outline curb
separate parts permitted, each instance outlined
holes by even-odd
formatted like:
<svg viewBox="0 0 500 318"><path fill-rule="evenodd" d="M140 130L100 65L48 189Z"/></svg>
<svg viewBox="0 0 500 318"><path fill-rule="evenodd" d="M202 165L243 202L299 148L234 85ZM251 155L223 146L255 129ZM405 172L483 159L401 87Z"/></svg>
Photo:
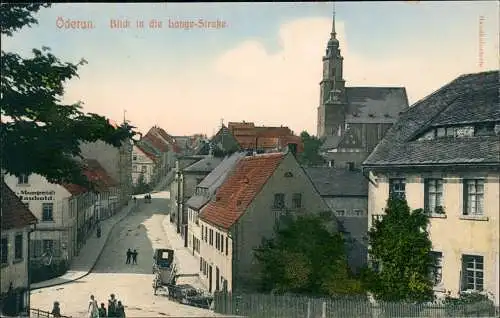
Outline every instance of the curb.
<svg viewBox="0 0 500 318"><path fill-rule="evenodd" d="M112 225L108 233L104 243L97 257L87 273L86 273L79 277L73 279L58 283L56 283L48 285L42 287L30 288L30 293L35 290L51 287L67 284L83 278L87 276L92 272L101 256L111 236L111 233L114 229L116 225L132 213L132 211L136 210L138 206L138 205L130 207L128 212L127 212ZM128 203L131 204L131 202Z"/></svg>

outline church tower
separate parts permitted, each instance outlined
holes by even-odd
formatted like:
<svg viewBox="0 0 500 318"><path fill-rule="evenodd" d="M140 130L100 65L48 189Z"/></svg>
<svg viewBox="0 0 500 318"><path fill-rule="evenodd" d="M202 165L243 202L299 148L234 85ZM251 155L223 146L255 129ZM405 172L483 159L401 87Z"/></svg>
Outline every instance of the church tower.
<svg viewBox="0 0 500 318"><path fill-rule="evenodd" d="M343 132L346 108L345 80L343 78L343 58L340 51L338 38L336 38L335 23L335 3L333 6L333 16L331 36L327 44L326 52L323 58L323 72L322 79L320 83L320 101L318 109L317 128L317 134L319 138L335 135L341 136Z"/></svg>

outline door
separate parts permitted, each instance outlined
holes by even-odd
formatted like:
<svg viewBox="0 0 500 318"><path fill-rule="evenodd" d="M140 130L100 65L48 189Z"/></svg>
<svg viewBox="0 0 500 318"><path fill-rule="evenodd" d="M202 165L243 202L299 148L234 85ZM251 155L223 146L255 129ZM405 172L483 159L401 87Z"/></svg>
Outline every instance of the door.
<svg viewBox="0 0 500 318"><path fill-rule="evenodd" d="M218 267L216 267L216 279L215 290L218 291L220 290L220 271Z"/></svg>
<svg viewBox="0 0 500 318"><path fill-rule="evenodd" d="M209 274L208 272L209 276L208 274L209 284L209 293L213 292L212 291L212 267L213 266L209 265Z"/></svg>

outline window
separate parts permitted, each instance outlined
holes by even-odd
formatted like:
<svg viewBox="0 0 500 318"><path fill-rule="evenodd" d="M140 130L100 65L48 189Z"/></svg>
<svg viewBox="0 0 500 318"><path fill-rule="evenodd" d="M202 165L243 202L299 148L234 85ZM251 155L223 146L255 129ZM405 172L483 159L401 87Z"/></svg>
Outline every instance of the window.
<svg viewBox="0 0 500 318"><path fill-rule="evenodd" d="M226 242L225 241L226 247L226 255L228 255L228 238L227 235L225 240Z"/></svg>
<svg viewBox="0 0 500 318"><path fill-rule="evenodd" d="M219 249L219 233L216 233L216 249L220 250Z"/></svg>
<svg viewBox="0 0 500 318"><path fill-rule="evenodd" d="M203 269L203 258L200 257L200 273Z"/></svg>
<svg viewBox="0 0 500 318"><path fill-rule="evenodd" d="M220 250L223 254L224 250L224 237L225 236L221 235L220 240L221 240L220 245Z"/></svg>
<svg viewBox="0 0 500 318"><path fill-rule="evenodd" d="M138 172L138 166L137 165L133 165L133 172Z"/></svg>
<svg viewBox="0 0 500 318"><path fill-rule="evenodd" d="M16 234L15 238L14 255L14 259L17 260L22 260L23 258L23 235L21 232L20 234Z"/></svg>
<svg viewBox="0 0 500 318"><path fill-rule="evenodd" d="M440 284L442 281L442 254L441 252L431 251L432 264L430 270L431 279L433 282L435 286Z"/></svg>
<svg viewBox="0 0 500 318"><path fill-rule="evenodd" d="M484 211L484 180L477 179L475 180L464 180L463 186L464 192L464 209L463 214L466 215L478 216L483 215Z"/></svg>
<svg viewBox="0 0 500 318"><path fill-rule="evenodd" d="M355 169L355 163L353 162L347 162L347 167L349 171L351 171Z"/></svg>
<svg viewBox="0 0 500 318"><path fill-rule="evenodd" d="M20 174L22 175L18 176L18 184L23 185L29 184L29 179L28 175L24 174Z"/></svg>
<svg viewBox="0 0 500 318"><path fill-rule="evenodd" d="M463 255L462 260L462 290L466 290L483 291L483 284L484 276L483 278L484 263L483 256L471 255Z"/></svg>
<svg viewBox="0 0 500 318"><path fill-rule="evenodd" d="M142 165L141 168L141 172L144 173L147 171L147 166L146 165Z"/></svg>
<svg viewBox="0 0 500 318"><path fill-rule="evenodd" d="M363 210L355 209L354 211L353 209L354 216L358 217L362 217L364 215L364 211Z"/></svg>
<svg viewBox="0 0 500 318"><path fill-rule="evenodd" d="M399 178L394 178L389 180L389 194L391 198L404 199L405 199L405 179Z"/></svg>
<svg viewBox="0 0 500 318"><path fill-rule="evenodd" d="M437 128L437 137L445 137L446 135L446 128Z"/></svg>
<svg viewBox="0 0 500 318"><path fill-rule="evenodd" d="M8 241L7 237L2 237L1 240L1 265L8 264Z"/></svg>
<svg viewBox="0 0 500 318"><path fill-rule="evenodd" d="M53 203L42 203L42 221L53 221Z"/></svg>
<svg viewBox="0 0 500 318"><path fill-rule="evenodd" d="M284 208L285 204L284 203L285 199L285 195L282 193L278 193L274 194L274 199L273 208L276 209L280 209Z"/></svg>
<svg viewBox="0 0 500 318"><path fill-rule="evenodd" d="M336 210L336 215L339 216L346 216L345 210Z"/></svg>
<svg viewBox="0 0 500 318"><path fill-rule="evenodd" d="M135 161L137 160L137 155L133 155L132 160Z"/></svg>
<svg viewBox="0 0 500 318"><path fill-rule="evenodd" d="M424 201L425 211L429 213L442 213L438 207L442 207L443 191L443 179L425 179L425 186Z"/></svg>
<svg viewBox="0 0 500 318"><path fill-rule="evenodd" d="M214 236L213 233L214 235L213 229L210 229L209 239L209 243L212 247L213 245L213 240Z"/></svg>
<svg viewBox="0 0 500 318"><path fill-rule="evenodd" d="M292 208L301 208L302 206L302 197L301 193L294 193L292 196Z"/></svg>

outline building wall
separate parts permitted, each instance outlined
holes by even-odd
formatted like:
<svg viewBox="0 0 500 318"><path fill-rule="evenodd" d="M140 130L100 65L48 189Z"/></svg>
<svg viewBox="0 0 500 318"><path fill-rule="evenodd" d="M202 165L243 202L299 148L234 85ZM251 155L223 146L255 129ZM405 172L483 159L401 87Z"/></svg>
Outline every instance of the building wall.
<svg viewBox="0 0 500 318"><path fill-rule="evenodd" d="M348 259L351 270L356 272L362 267L367 265L367 253L368 243L367 239L368 219L368 196L364 197L323 197L327 205L336 216L339 221L347 232L347 243L346 247L348 252ZM338 213L341 211L345 211L342 213Z"/></svg>
<svg viewBox="0 0 500 318"><path fill-rule="evenodd" d="M290 209L291 213L298 215L312 213L319 213L329 209L326 204L317 192L303 170L298 164L293 156L289 153L278 167L275 172L269 179L260 192L234 227L234 236L235 244L233 256L234 256L233 277L232 288L242 288L237 286L248 286L252 288L257 276L259 270L256 262L253 256L253 249L261 244L263 238L271 238L274 234L274 226L283 210L273 210L274 193L285 193L285 207L291 208L292 204L292 193L302 193L302 208L296 209ZM329 225L336 230L336 221L334 220ZM294 177L285 177L285 172L291 172Z"/></svg>
<svg viewBox="0 0 500 318"><path fill-rule="evenodd" d="M116 148L100 140L92 143L81 143L80 145L81 153L84 158L97 160L99 163L114 180L119 183L120 192L119 201L121 205L125 204L128 200L132 190L132 145L130 140L124 141L122 147Z"/></svg>
<svg viewBox="0 0 500 318"><path fill-rule="evenodd" d="M29 208L39 221L38 228L42 229L58 227L66 225L70 219L67 207L67 198L72 195L63 187L57 184L50 183L42 175L32 174L28 178L28 184L19 184L17 176L11 175L5 175L5 183L13 190L23 203L28 203ZM43 207L42 209L43 203L53 203L53 221L42 221Z"/></svg>
<svg viewBox="0 0 500 318"><path fill-rule="evenodd" d="M132 183L136 186L140 175L143 174L145 183L149 184L153 181L155 172L155 162L142 152L138 147L134 145L132 153ZM146 166L146 170L144 173L141 167Z"/></svg>
<svg viewBox="0 0 500 318"><path fill-rule="evenodd" d="M13 285L13 289L20 288L28 288L28 238L29 226L24 228L8 230L3 230L1 234L1 238L8 238L8 264L1 267L1 273L0 286L1 284L0 294L6 293L8 290L11 282ZM23 240L22 247L23 253L22 258L18 260L14 260L15 252L15 236L18 234L23 234Z"/></svg>
<svg viewBox="0 0 500 318"><path fill-rule="evenodd" d="M395 177L402 176L406 178L406 198L411 209L423 208L424 202L424 178L443 178L443 205L445 212L445 217L431 217L429 231L434 250L443 253L443 265L442 283L436 289L440 291L450 291L454 296L459 292L461 279L460 275L462 254L482 255L484 259L484 289L493 293L498 305L499 293L498 281L500 281L499 272L499 211L500 207L499 196L499 173L449 173L436 172L432 173L410 173L399 175L395 174L391 175L385 174L372 175L377 185L369 184L369 226L371 226L371 216L375 214L383 214L389 194L389 177ZM463 206L463 178L477 178L485 176L484 193L484 219L471 219L462 216Z"/></svg>
<svg viewBox="0 0 500 318"><path fill-rule="evenodd" d="M211 172L188 172L190 173L185 172L182 176L182 190L181 188L182 198L183 198L179 208L180 214L180 218L181 224L186 225L188 224L188 208L186 202L194 195L197 185ZM183 238L187 234L189 239L189 233L187 233L188 229L187 227L181 227L181 235Z"/></svg>
<svg viewBox="0 0 500 318"><path fill-rule="evenodd" d="M219 283L219 290L222 290L223 286L223 281L226 280L227 284L227 290L232 291L232 259L233 251L232 253L233 244L232 235L227 231L216 227L201 220L200 221L200 228L207 228L208 236L208 240L201 239L200 244L200 260L202 264L200 266L200 278L203 284L210 290L209 274L204 274L203 265L212 266L212 277L211 292L215 291L217 286L216 281L216 271L218 267L220 272ZM216 240L216 233L222 234L222 240L224 244L224 253L217 249L215 244ZM211 229L213 232L213 244L210 244L209 235ZM226 237L227 239L227 248L226 248Z"/></svg>

